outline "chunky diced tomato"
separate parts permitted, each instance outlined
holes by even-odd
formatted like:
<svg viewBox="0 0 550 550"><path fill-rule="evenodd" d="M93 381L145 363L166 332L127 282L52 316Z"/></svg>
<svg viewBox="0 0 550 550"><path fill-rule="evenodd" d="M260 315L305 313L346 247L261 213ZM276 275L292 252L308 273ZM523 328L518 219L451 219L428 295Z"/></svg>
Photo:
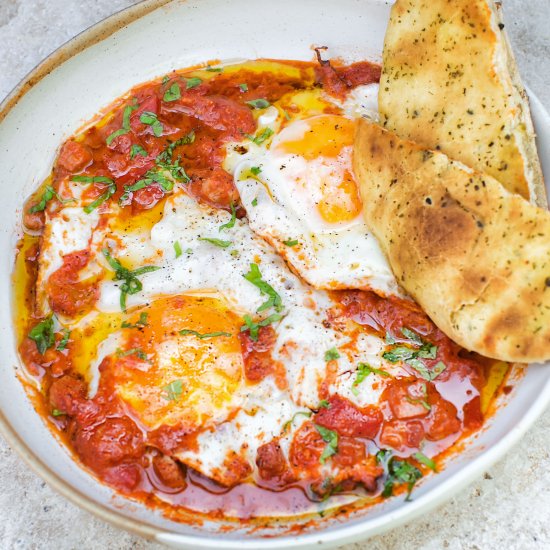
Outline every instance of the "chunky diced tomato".
<svg viewBox="0 0 550 550"><path fill-rule="evenodd" d="M423 425L420 420L393 420L384 423L380 437L380 442L384 447L388 447L396 450L402 452L409 450L415 450L419 449L425 434Z"/></svg>
<svg viewBox="0 0 550 550"><path fill-rule="evenodd" d="M70 173L79 172L83 170L91 164L93 159L93 155L87 146L73 140L69 140L64 143L60 151L57 161L57 166Z"/></svg>
<svg viewBox="0 0 550 550"><path fill-rule="evenodd" d="M152 461L154 470L162 484L173 489L185 489L187 485L185 477L184 468L181 464L170 457L163 454L156 454Z"/></svg>
<svg viewBox="0 0 550 550"><path fill-rule="evenodd" d="M363 408L357 407L348 400L338 395L334 395L328 400L330 405L328 408L321 408L314 418L315 423L335 431L342 435L353 437L374 438L378 432L383 419L381 411L376 406L367 406Z"/></svg>
<svg viewBox="0 0 550 550"><path fill-rule="evenodd" d="M451 403L441 398L432 404L430 414L426 421L426 438L435 441L443 439L448 436L458 432L461 428L461 423L457 416L457 408Z"/></svg>
<svg viewBox="0 0 550 550"><path fill-rule="evenodd" d="M381 397L382 400L387 400L394 417L401 419L424 417L429 414L429 408L427 386L426 382L413 379L396 379L389 382Z"/></svg>

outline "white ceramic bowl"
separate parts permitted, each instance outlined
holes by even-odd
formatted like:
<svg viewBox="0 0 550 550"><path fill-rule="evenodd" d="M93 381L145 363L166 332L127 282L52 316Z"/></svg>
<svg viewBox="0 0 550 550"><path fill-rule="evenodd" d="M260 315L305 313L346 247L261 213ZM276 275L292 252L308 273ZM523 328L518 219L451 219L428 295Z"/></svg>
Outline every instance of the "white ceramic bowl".
<svg viewBox="0 0 550 550"><path fill-rule="evenodd" d="M340 56L349 61L365 58L379 60L391 3L374 0L283 0L271 1L230 0L151 0L129 9L93 27L61 48L27 77L0 106L0 246L4 259L0 268L0 290L4 307L0 308L0 427L3 435L35 471L70 500L114 524L178 548L244 549L301 548L335 546L377 534L423 514L459 490L505 453L533 423L550 401L550 368L532 364L505 403L483 431L439 475L428 478L416 491L412 504L397 498L357 514L345 522L327 521L324 526L297 536L285 535L281 526L250 534L242 530L218 534L219 524L209 523L197 527L171 522L157 513L117 495L99 483L76 464L34 410L18 378L19 361L16 353L11 310L7 305L11 290L12 261L19 233L22 202L48 174L58 145L98 110L136 84L186 66L214 59L229 60L263 57L311 60L311 45L329 45L329 55ZM538 145L546 177L550 182L550 118L536 98L532 97L532 110L539 135ZM265 534L280 536L265 539Z"/></svg>

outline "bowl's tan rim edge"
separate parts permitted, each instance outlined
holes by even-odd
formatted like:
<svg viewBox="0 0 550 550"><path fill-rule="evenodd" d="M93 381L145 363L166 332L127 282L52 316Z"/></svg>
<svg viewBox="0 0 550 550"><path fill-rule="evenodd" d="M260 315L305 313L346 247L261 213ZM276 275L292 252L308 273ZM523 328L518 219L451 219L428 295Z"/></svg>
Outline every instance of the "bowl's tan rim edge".
<svg viewBox="0 0 550 550"><path fill-rule="evenodd" d="M139 19L173 0L146 0L115 13L86 29L56 49L25 76L12 90L0 104L0 124L22 97L44 78L69 59L99 42L103 41L122 28ZM35 455L14 429L0 409L0 433L8 443L19 455L34 473L43 479L58 493L74 504L112 525L150 539L154 539L164 531L129 518L118 512L98 504L89 497L70 485L56 474Z"/></svg>
<svg viewBox="0 0 550 550"><path fill-rule="evenodd" d="M58 493L74 504L111 525L152 540L166 544L173 541L172 537L181 538L178 542L190 544L193 539L200 543L201 537L190 535L183 535L151 526L129 518L116 511L99 504L63 480L40 460L20 437L0 409L0 434L19 455L34 473L44 480ZM120 29L174 0L144 0L138 4L121 10L83 31L62 45L47 57L22 79L0 104L0 123L27 92L64 62L91 46L106 39ZM466 473L461 482L446 480L445 487L453 494L473 481L482 470L492 465L520 440L525 433L546 409L550 402L550 383L547 383L542 393L531 405L528 412L516 428L489 452L485 453L482 460L475 460ZM369 535L358 533L357 529L340 539L339 544L355 542L366 537L381 533L414 519L420 515L421 511L417 510L411 514L390 514L393 518L393 526L383 522ZM424 510L432 509L448 498L439 496L439 501L435 500L423 507ZM315 535L311 534L305 538L309 544L314 543ZM294 537L282 537L291 547ZM233 543L227 546L222 543L219 548L234 548ZM332 546L335 541L330 537L325 541ZM248 543L244 543L241 548L254 548ZM547 112L539 101L543 111L548 116ZM254 544L260 541L249 541ZM269 542L268 547L274 548Z"/></svg>

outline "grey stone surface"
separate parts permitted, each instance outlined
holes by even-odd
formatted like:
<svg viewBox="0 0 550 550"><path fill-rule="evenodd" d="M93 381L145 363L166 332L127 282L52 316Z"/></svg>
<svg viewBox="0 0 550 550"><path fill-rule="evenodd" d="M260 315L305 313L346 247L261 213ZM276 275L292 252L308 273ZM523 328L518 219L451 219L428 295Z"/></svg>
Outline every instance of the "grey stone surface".
<svg viewBox="0 0 550 550"><path fill-rule="evenodd" d="M446 549L455 550L522 550L550 548L550 411L547 411L516 448L486 473L483 477L439 509L412 523L366 542L347 546L347 550L371 549L376 550ZM0 438L0 549L83 550L134 548L152 550L160 547L110 526L74 506L56 494L24 465L16 454ZM131 0L0 0L0 100L32 68L58 46L90 25L135 2ZM550 0L504 0L506 22L524 80L550 110Z"/></svg>

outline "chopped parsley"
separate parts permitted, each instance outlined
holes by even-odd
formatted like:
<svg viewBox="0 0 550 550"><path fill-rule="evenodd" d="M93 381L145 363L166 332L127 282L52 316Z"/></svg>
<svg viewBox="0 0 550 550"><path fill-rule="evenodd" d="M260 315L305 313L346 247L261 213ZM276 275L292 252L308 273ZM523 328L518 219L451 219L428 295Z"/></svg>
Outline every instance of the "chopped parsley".
<svg viewBox="0 0 550 550"><path fill-rule="evenodd" d="M220 232L226 229L229 229L233 228L236 222L236 209L235 205L232 201L231 204L231 217L230 221L224 224L219 227L219 232Z"/></svg>
<svg viewBox="0 0 550 550"><path fill-rule="evenodd" d="M270 137L274 134L274 132L271 128L267 127L261 132L261 133L255 136L249 134L245 134L245 136L257 145L261 145L263 143Z"/></svg>
<svg viewBox="0 0 550 550"><path fill-rule="evenodd" d="M411 330L405 327L404 326L401 330L402 334L408 339L416 344L420 346L422 346L424 343L420 336L418 334Z"/></svg>
<svg viewBox="0 0 550 550"><path fill-rule="evenodd" d="M40 201L29 209L29 213L34 213L39 212L45 210L47 204L51 199L55 197L63 204L76 201L73 199L63 199L55 190L51 185L47 185L44 192L41 197Z"/></svg>
<svg viewBox="0 0 550 550"><path fill-rule="evenodd" d="M257 197L255 198L251 201L251 205L254 207L256 207L258 203L258 201Z"/></svg>
<svg viewBox="0 0 550 550"><path fill-rule="evenodd" d="M140 145L138 144L134 144L131 146L130 153L130 159L134 159L137 155L142 155L140 156L146 157L148 156L148 152Z"/></svg>
<svg viewBox="0 0 550 550"><path fill-rule="evenodd" d="M419 462L429 468L435 472L437 472L437 466L434 460L428 457L422 453L421 452L417 452L412 456Z"/></svg>
<svg viewBox="0 0 550 550"><path fill-rule="evenodd" d="M251 101L246 101L246 104L254 108L255 109L264 109L270 106L270 102L264 99L260 98L261 99L249 100Z"/></svg>
<svg viewBox="0 0 550 550"><path fill-rule="evenodd" d="M43 356L46 350L53 346L55 342L53 316L51 315L46 318L34 326L29 332L28 337L34 341L39 352Z"/></svg>
<svg viewBox="0 0 550 550"><path fill-rule="evenodd" d="M247 92L248 90L248 85L246 83L243 83L239 84L239 87L242 92Z"/></svg>
<svg viewBox="0 0 550 550"><path fill-rule="evenodd" d="M158 137L162 136L163 130L163 125L158 119L157 115L155 113L148 111L143 111L140 116L140 120L142 123L151 127L155 136Z"/></svg>
<svg viewBox="0 0 550 550"><path fill-rule="evenodd" d="M130 119L132 112L138 108L137 104L126 105L124 110L123 115L122 127L109 135L106 139L106 143L108 146L118 137L125 134L131 132Z"/></svg>
<svg viewBox="0 0 550 550"><path fill-rule="evenodd" d="M258 176L261 172L262 171L261 167L257 166L254 166L250 168L250 172L255 176Z"/></svg>
<svg viewBox="0 0 550 550"><path fill-rule="evenodd" d="M219 73L223 72L223 68L221 67L216 67L208 66L204 69L208 72L217 72Z"/></svg>
<svg viewBox="0 0 550 550"><path fill-rule="evenodd" d="M324 442L327 443L320 457L320 461L323 465L327 459L337 453L338 449L338 435L336 431L331 430L319 425L315 424L315 427L321 436Z"/></svg>
<svg viewBox="0 0 550 550"><path fill-rule="evenodd" d="M198 240L207 242L215 246L222 248L226 248L232 245L232 241L223 240L215 238L199 238Z"/></svg>
<svg viewBox="0 0 550 550"><path fill-rule="evenodd" d="M199 86L202 82L201 78L196 77L192 77L190 78L186 78L184 79L186 83L186 89L192 89Z"/></svg>
<svg viewBox="0 0 550 550"><path fill-rule="evenodd" d="M173 381L169 384L163 387L162 390L163 391L162 396L165 400L170 401L174 401L178 400L181 396L183 392L183 384L181 378Z"/></svg>
<svg viewBox="0 0 550 550"><path fill-rule="evenodd" d="M243 275L244 278L258 288L263 296L264 295L269 296L268 300L261 305L257 310L258 313L272 307L279 313L283 308L282 301L280 295L275 291L271 285L262 279L262 276L259 268L257 264L251 263L249 272Z"/></svg>
<svg viewBox="0 0 550 550"><path fill-rule="evenodd" d="M297 245L300 242L297 240L285 240L287 241L283 241L283 245L284 244L289 247L293 247Z"/></svg>
<svg viewBox="0 0 550 550"><path fill-rule="evenodd" d="M183 253L181 247L180 243L177 241L175 241L173 246L175 254L175 259L179 258L182 254Z"/></svg>
<svg viewBox="0 0 550 550"><path fill-rule="evenodd" d="M58 409L52 409L51 414L53 415L51 416L57 417L66 415L66 413L65 412Z"/></svg>
<svg viewBox="0 0 550 550"><path fill-rule="evenodd" d="M164 94L163 99L164 102L172 102L177 100L180 99L181 95L181 91L180 87L178 83L173 83ZM162 134L162 130L161 128L161 132Z"/></svg>
<svg viewBox="0 0 550 550"><path fill-rule="evenodd" d="M124 322L121 324L121 328L142 328L146 326L148 326L148 313L146 312L141 312L140 315L139 319L135 324L127 323L129 322Z"/></svg>
<svg viewBox="0 0 550 550"><path fill-rule="evenodd" d="M191 335L195 336L200 339L206 339L218 337L230 337L233 335L230 333L221 331L209 333L204 333L202 334L194 330L184 329L179 331L179 335Z"/></svg>
<svg viewBox="0 0 550 550"><path fill-rule="evenodd" d="M329 361L338 359L341 357L338 351L335 347L333 347L325 352L324 357L325 361Z"/></svg>
<svg viewBox="0 0 550 550"><path fill-rule="evenodd" d="M65 350L68 344L70 337L70 332L68 329L64 328L62 331L63 335L61 339L56 346L56 350L61 351Z"/></svg>
<svg viewBox="0 0 550 550"><path fill-rule="evenodd" d="M272 314L258 323L254 322L250 315L246 314L243 318L245 324L240 328L241 332L248 330L250 337L253 341L257 341L259 334L259 329L281 320L283 317L282 315L275 313L277 314Z"/></svg>
<svg viewBox="0 0 550 550"><path fill-rule="evenodd" d="M113 257L109 249L105 248L102 252L110 266L115 272L114 280L123 281L123 282L120 286L121 295L120 296L120 302L121 310L125 312L126 310L126 299L128 295L136 294L138 292L142 290L143 286L138 277L143 274L161 269L159 266L144 266L134 270L130 270L122 266L119 260Z"/></svg>
<svg viewBox="0 0 550 550"><path fill-rule="evenodd" d="M389 377L391 375L389 373L383 370L375 368L371 366L366 363L359 363L357 369L357 373L356 378L352 385L351 389L353 394L357 396L359 393L358 387L365 379L368 376L372 373L381 376L385 377Z"/></svg>

